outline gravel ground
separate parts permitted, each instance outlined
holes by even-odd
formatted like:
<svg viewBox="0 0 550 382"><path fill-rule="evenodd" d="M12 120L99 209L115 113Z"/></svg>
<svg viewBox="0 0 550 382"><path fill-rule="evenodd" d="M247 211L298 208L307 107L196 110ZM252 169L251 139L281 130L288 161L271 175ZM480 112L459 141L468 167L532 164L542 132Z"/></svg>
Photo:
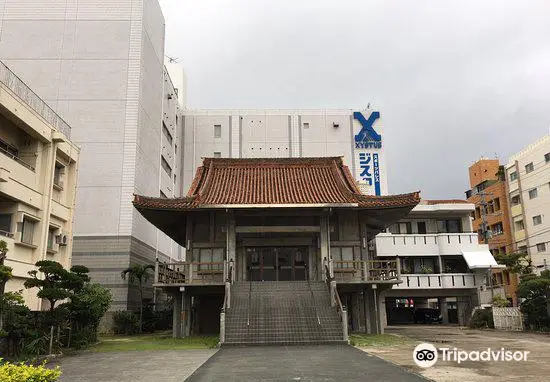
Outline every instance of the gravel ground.
<svg viewBox="0 0 550 382"><path fill-rule="evenodd" d="M422 375L437 382L477 382L550 381L550 336L542 334L494 331L496 330L473 330L452 326L431 325L427 326L409 325L411 326L395 326L387 328L386 333L404 336L412 339L415 343L408 345L403 345L387 348L362 348L362 350ZM425 369L418 367L414 362L412 356L413 349L417 344L422 342L431 343L437 348L455 348L466 351L482 351L490 348L495 351L503 348L516 351L530 351L527 361L511 362L481 361L477 362L469 361L460 363L449 361L441 361L441 352L439 352L440 360L432 367Z"/></svg>

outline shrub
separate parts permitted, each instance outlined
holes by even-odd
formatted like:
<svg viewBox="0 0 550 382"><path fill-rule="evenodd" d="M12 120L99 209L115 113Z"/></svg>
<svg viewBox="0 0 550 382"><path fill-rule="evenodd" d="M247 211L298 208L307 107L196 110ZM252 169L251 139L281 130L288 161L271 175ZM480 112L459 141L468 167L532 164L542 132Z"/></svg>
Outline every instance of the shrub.
<svg viewBox="0 0 550 382"><path fill-rule="evenodd" d="M471 317L469 327L472 328L494 328L493 316L492 309L476 309Z"/></svg>
<svg viewBox="0 0 550 382"><path fill-rule="evenodd" d="M139 332L139 318L134 312L128 311L118 311L114 313L113 320L113 329L114 333L119 334L124 334L129 335L134 334Z"/></svg>
<svg viewBox="0 0 550 382"><path fill-rule="evenodd" d="M59 367L52 369L45 368L44 365L36 366L31 366L23 364L2 363L2 359L0 359L0 381L7 382L56 382L61 374Z"/></svg>
<svg viewBox="0 0 550 382"><path fill-rule="evenodd" d="M150 333L155 331L171 329L172 323L172 309L166 309L154 311L152 305L144 306L143 317L143 332L146 332Z"/></svg>

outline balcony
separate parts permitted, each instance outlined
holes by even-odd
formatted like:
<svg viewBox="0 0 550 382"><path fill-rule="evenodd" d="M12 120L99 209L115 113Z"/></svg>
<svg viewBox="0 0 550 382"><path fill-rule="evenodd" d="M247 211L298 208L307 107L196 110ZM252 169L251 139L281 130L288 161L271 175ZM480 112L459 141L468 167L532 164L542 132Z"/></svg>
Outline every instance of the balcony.
<svg viewBox="0 0 550 382"><path fill-rule="evenodd" d="M396 282L399 280L399 272L397 260L333 260L332 263L333 274L334 280L338 283L355 283L378 282L385 282L383 281Z"/></svg>
<svg viewBox="0 0 550 382"><path fill-rule="evenodd" d="M155 284L158 286L172 286L195 285L223 285L227 277L228 268L227 267L227 262L224 261L220 262L185 262L163 263L157 263L155 273Z"/></svg>
<svg viewBox="0 0 550 382"><path fill-rule="evenodd" d="M70 138L71 133L71 129L69 125L43 100L14 73L6 65L0 61L0 83L4 84L9 89L15 94L32 109L45 120L68 138Z"/></svg>
<svg viewBox="0 0 550 382"><path fill-rule="evenodd" d="M480 285L481 281L480 279L476 279L476 275L471 273L450 273L448 274L411 274L401 275L402 283L396 285L393 289L398 289L402 290L407 289L467 289L476 288Z"/></svg>
<svg viewBox="0 0 550 382"><path fill-rule="evenodd" d="M460 255L465 251L474 251L479 250L478 235L475 233L449 233L427 234L393 234L383 233L376 236L375 240L377 256L428 256L451 255Z"/></svg>

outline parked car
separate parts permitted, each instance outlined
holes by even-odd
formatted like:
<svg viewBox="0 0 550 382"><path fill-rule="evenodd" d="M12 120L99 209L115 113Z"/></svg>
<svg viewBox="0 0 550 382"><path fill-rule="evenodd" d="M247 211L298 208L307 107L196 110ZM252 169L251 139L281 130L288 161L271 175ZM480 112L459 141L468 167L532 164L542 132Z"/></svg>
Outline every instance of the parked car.
<svg viewBox="0 0 550 382"><path fill-rule="evenodd" d="M414 316L413 316L415 324L428 324L437 323L441 324L443 320L439 310L430 308L417 308L414 312Z"/></svg>

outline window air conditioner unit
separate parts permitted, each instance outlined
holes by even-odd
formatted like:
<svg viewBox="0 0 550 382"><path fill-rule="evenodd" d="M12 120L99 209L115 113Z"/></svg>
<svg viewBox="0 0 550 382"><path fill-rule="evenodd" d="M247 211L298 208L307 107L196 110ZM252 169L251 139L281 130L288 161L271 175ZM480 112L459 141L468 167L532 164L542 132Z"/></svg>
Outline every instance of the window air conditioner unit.
<svg viewBox="0 0 550 382"><path fill-rule="evenodd" d="M60 246L67 246L68 242L68 236L65 234L58 234L60 235L56 235L56 240L55 238L56 244L58 244Z"/></svg>

